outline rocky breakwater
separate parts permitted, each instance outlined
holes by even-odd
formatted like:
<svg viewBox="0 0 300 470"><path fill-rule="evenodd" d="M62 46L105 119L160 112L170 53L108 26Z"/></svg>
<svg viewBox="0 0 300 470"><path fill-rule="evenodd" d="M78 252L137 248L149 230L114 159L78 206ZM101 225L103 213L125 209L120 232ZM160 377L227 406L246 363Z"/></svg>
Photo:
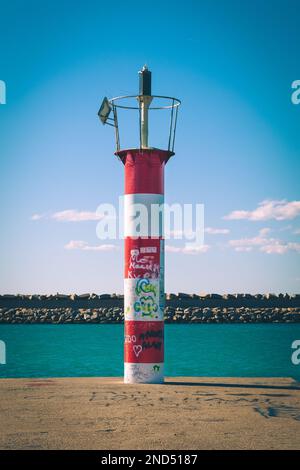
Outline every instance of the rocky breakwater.
<svg viewBox="0 0 300 470"><path fill-rule="evenodd" d="M39 323L51 324L90 323L122 323L124 319L123 309L118 307L110 308L87 309L83 308L76 309L67 307L68 308L14 308L8 309L0 308L0 323L8 323L13 324L23 323L28 324Z"/></svg>
<svg viewBox="0 0 300 470"><path fill-rule="evenodd" d="M221 308L215 307L211 308L207 307L202 308L194 307L182 308L166 307L165 312L165 322L168 323L288 323L295 322L300 323L300 308L282 308L278 307L272 308L254 308L242 307L236 308L232 307L226 308Z"/></svg>
<svg viewBox="0 0 300 470"><path fill-rule="evenodd" d="M300 323L300 295L278 294L259 294L255 295L245 294L228 294L224 295L214 294L203 295L179 293L179 294L166 294L165 323L276 323L282 322L287 323ZM41 324L82 323L122 323L124 319L123 307L124 299L122 295L112 294L96 294L70 295L57 294L53 295L0 295L0 323L9 324L25 323L30 324L37 323Z"/></svg>

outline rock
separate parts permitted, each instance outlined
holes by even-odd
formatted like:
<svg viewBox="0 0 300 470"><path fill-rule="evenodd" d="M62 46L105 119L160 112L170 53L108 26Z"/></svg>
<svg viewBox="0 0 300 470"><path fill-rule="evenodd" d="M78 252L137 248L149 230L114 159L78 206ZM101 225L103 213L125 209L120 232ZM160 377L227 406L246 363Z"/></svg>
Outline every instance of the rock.
<svg viewBox="0 0 300 470"><path fill-rule="evenodd" d="M225 294L221 297L225 300L230 300L235 299L235 296L232 294Z"/></svg>
<svg viewBox="0 0 300 470"><path fill-rule="evenodd" d="M166 294L166 300L171 300L176 299L177 295L176 297L176 294L172 293L168 293L170 294Z"/></svg>
<svg viewBox="0 0 300 470"><path fill-rule="evenodd" d="M69 297L68 295L62 294L57 293L55 296L56 299L68 299Z"/></svg>
<svg viewBox="0 0 300 470"><path fill-rule="evenodd" d="M89 299L90 298L90 294L88 293L84 293L86 294L82 294L77 297L80 299Z"/></svg>
<svg viewBox="0 0 300 470"><path fill-rule="evenodd" d="M109 294L100 294L99 297L99 299L103 300L106 299L111 299L111 295Z"/></svg>
<svg viewBox="0 0 300 470"><path fill-rule="evenodd" d="M99 297L97 294L93 293L91 295L90 293L89 299L94 300L94 299L98 299Z"/></svg>
<svg viewBox="0 0 300 470"><path fill-rule="evenodd" d="M264 295L264 298L269 299L267 300L273 299L277 299L277 295L272 293L268 293Z"/></svg>
<svg viewBox="0 0 300 470"><path fill-rule="evenodd" d="M203 294L205 293L201 294L200 293L199 297L201 301L206 301L204 300L210 299L210 294Z"/></svg>

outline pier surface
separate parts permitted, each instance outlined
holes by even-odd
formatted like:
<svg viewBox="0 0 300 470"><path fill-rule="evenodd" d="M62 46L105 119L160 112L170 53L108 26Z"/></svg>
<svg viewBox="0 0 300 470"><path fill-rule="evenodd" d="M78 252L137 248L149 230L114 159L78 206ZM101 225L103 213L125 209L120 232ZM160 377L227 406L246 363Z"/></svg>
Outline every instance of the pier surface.
<svg viewBox="0 0 300 470"><path fill-rule="evenodd" d="M101 450L132 449L188 450L197 449L300 449L300 384L289 378L223 378L175 377L167 379L165 385L123 385L121 378L0 379L0 449L97 449Z"/></svg>

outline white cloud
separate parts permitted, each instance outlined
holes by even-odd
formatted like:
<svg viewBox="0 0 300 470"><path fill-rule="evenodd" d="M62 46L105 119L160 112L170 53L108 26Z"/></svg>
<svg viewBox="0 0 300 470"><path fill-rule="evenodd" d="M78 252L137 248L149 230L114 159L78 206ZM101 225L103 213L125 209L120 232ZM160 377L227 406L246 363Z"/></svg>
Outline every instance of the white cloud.
<svg viewBox="0 0 300 470"><path fill-rule="evenodd" d="M205 253L209 250L210 246L208 245L192 245L188 244L183 247L168 245L165 246L165 250L166 252L177 253L188 254L193 255L201 253Z"/></svg>
<svg viewBox="0 0 300 470"><path fill-rule="evenodd" d="M222 229L218 228L206 227L205 230L206 233L214 235L221 234L226 234L230 233L230 230L228 229Z"/></svg>
<svg viewBox="0 0 300 470"><path fill-rule="evenodd" d="M252 211L242 210L237 210L233 211L229 214L223 217L223 219L230 220L240 220L244 219L252 221L256 221L269 220L274 219L279 221L282 220L288 220L293 219L300 215L300 201L291 201L289 202L285 200L264 200L258 204L258 207Z"/></svg>
<svg viewBox="0 0 300 470"><path fill-rule="evenodd" d="M270 230L269 228L264 228L260 230L258 235L254 237L250 238L246 238L231 240L229 241L229 245L233 247L238 251L246 251L245 249L243 250L243 248L256 246L260 246L266 244L268 244L272 239L266 237ZM246 250L249 251L251 250Z"/></svg>
<svg viewBox="0 0 300 470"><path fill-rule="evenodd" d="M271 229L267 227L260 229L259 232L259 236L262 237L266 235L271 232Z"/></svg>
<svg viewBox="0 0 300 470"><path fill-rule="evenodd" d="M179 229L177 230L168 230L170 231L165 230L165 237L177 239L185 239L183 238L194 239L196 235L196 234L194 230L185 230Z"/></svg>
<svg viewBox="0 0 300 470"><path fill-rule="evenodd" d="M165 245L165 251L168 252L173 253L177 253L182 252L182 248L181 247L177 247L170 245Z"/></svg>
<svg viewBox="0 0 300 470"><path fill-rule="evenodd" d="M249 252L253 250L253 247L249 246L236 246L235 249L235 251L240 252Z"/></svg>
<svg viewBox="0 0 300 470"><path fill-rule="evenodd" d="M30 220L36 221L41 219L45 217L45 215L43 214L36 214L38 213L34 214L30 217Z"/></svg>
<svg viewBox="0 0 300 470"><path fill-rule="evenodd" d="M97 221L102 220L104 216L107 218L105 219L112 218L105 215L96 211L81 211L74 209L67 209L69 210L59 211L49 215L45 214L33 214L30 219L35 221L43 219L52 219L59 222L78 222L93 221Z"/></svg>
<svg viewBox="0 0 300 470"><path fill-rule="evenodd" d="M196 237L195 231L191 230L170 230L169 234L165 234L165 235L169 235L169 238L180 239L187 238L192 239ZM218 228L206 227L205 229L204 227L204 232L212 235L225 234L229 234L230 230L226 228Z"/></svg>
<svg viewBox="0 0 300 470"><path fill-rule="evenodd" d="M268 244L264 245L260 247L260 251L264 252L268 254L285 254L288 250L289 252L289 248L288 244L283 244L282 242L278 241L275 240L275 241Z"/></svg>
<svg viewBox="0 0 300 470"><path fill-rule="evenodd" d="M271 230L268 228L262 228L257 236L250 238L246 238L231 240L229 242L229 246L233 247L238 252L244 251L248 252L252 250L255 246L262 252L269 254L284 254L290 251L295 251L300 253L300 243L288 242L283 241L275 238L267 237L267 235Z"/></svg>
<svg viewBox="0 0 300 470"><path fill-rule="evenodd" d="M205 244L197 246L198 245L186 245L183 249L183 253L186 254L194 254L205 253L209 250L210 246Z"/></svg>
<svg viewBox="0 0 300 470"><path fill-rule="evenodd" d="M300 243L288 242L286 243L279 240L277 240L273 243L272 243L262 246L260 250L269 254L273 253L282 254L283 254L289 251L295 251L300 254Z"/></svg>
<svg viewBox="0 0 300 470"><path fill-rule="evenodd" d="M100 251L105 252L110 251L114 251L118 250L118 246L111 244L93 245L89 245L87 242L79 240L72 240L64 246L65 249L69 250L73 250L94 251Z"/></svg>
<svg viewBox="0 0 300 470"><path fill-rule="evenodd" d="M55 213L51 215L51 218L57 221L70 222L92 221L95 221L100 220L103 218L103 214L99 214L95 212L89 211L81 211L70 209L71 210L66 210L58 212L55 212Z"/></svg>

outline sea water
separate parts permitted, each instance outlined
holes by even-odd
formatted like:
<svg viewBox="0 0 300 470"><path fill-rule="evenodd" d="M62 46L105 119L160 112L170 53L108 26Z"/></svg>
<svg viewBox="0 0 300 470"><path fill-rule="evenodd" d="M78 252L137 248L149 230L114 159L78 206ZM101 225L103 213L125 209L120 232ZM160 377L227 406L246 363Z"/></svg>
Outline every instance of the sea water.
<svg viewBox="0 0 300 470"><path fill-rule="evenodd" d="M300 324L279 324L166 324L165 329L165 372L167 376L242 377L292 377L300 380L300 366L292 363L292 343L296 340L300 340ZM95 376L121 376L123 372L123 325L116 324L38 325L10 325L0 324L0 341L4 342L6 350L6 364L0 364L0 377L72 377Z"/></svg>

